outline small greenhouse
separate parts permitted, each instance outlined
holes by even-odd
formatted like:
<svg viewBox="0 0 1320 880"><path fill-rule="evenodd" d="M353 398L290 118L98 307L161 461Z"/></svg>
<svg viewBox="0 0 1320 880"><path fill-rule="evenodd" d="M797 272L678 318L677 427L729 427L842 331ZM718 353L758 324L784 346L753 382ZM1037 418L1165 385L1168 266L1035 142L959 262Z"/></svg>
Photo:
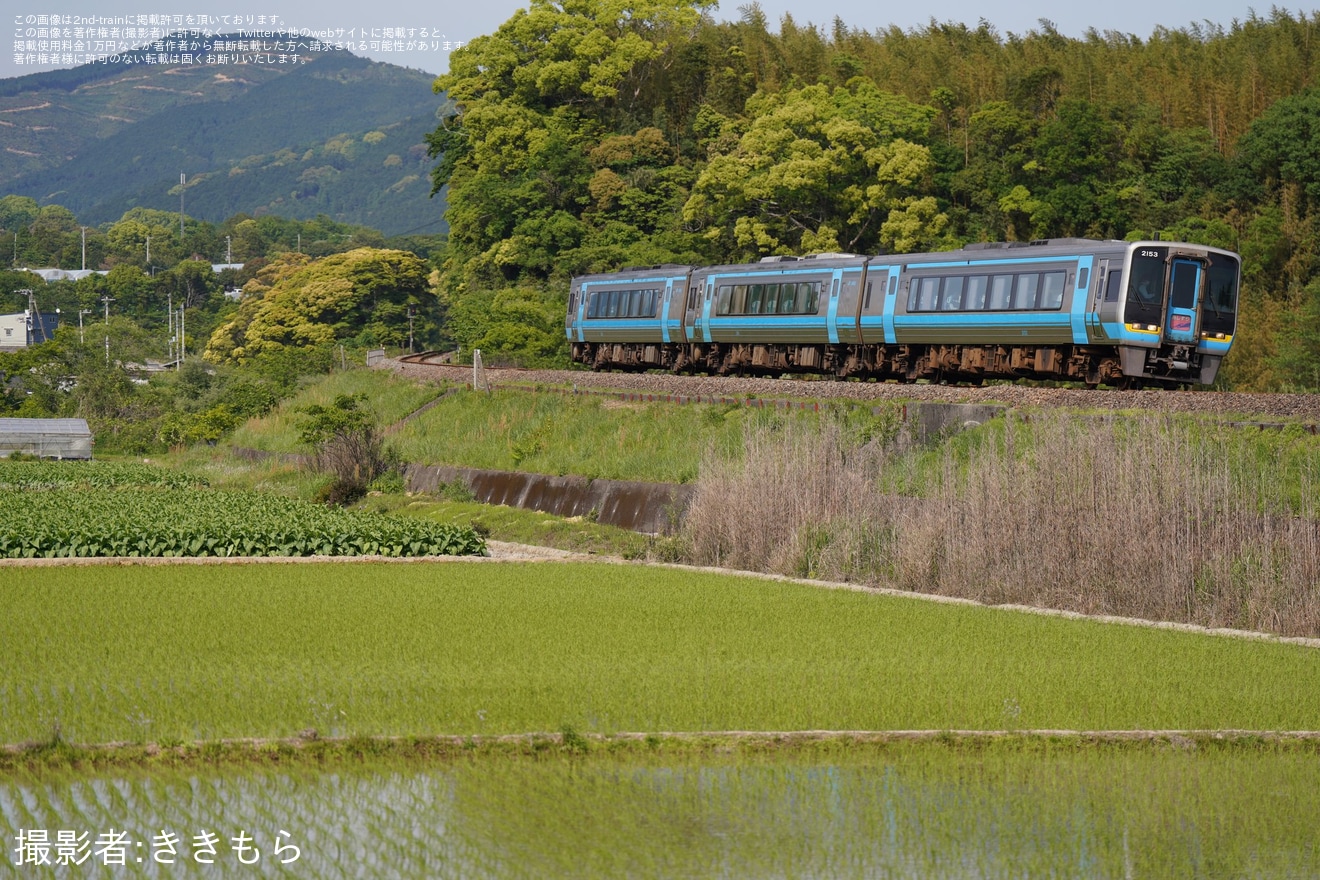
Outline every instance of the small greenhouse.
<svg viewBox="0 0 1320 880"><path fill-rule="evenodd" d="M56 459L92 459L93 436L85 419L69 418L36 419L22 418L0 418L0 459L16 453Z"/></svg>

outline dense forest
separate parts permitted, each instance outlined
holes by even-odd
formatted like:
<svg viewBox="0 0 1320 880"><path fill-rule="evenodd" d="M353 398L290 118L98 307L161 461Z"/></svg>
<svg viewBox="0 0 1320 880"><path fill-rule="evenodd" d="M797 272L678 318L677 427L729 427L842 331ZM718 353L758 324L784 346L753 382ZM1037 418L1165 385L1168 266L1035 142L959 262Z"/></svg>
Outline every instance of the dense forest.
<svg viewBox="0 0 1320 880"><path fill-rule="evenodd" d="M813 251L894 252L953 248L965 242L1079 236L1135 240L1155 236L1224 246L1243 253L1245 278L1238 339L1220 382L1243 390L1320 389L1320 278L1315 255L1320 219L1320 93L1313 89L1319 61L1320 13L1298 16L1279 9L1232 24L1157 30L1147 38L1107 30L1069 39L1045 21L1028 35L1000 35L989 23L862 32L837 19L831 28L805 27L786 16L775 31L756 3L740 7L740 20L716 23L703 0L638 0L628 3L535 0L490 35L475 39L452 56L450 72L435 82L454 105L430 138L434 188L448 187L449 246L441 282L454 337L462 343L536 362L561 357L564 284L573 273L663 262L717 262Z"/></svg>

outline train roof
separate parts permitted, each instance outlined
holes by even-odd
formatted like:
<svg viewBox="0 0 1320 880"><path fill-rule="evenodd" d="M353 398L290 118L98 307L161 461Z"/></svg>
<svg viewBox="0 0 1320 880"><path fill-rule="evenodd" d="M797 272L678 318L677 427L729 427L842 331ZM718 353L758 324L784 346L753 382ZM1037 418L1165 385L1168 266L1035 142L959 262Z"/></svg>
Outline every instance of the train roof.
<svg viewBox="0 0 1320 880"><path fill-rule="evenodd" d="M926 263L977 262L1001 260L1029 260L1035 257L1055 257L1077 255L1106 255L1121 254L1136 246L1165 247L1187 246L1240 259L1240 255L1226 249L1180 242L1153 240L1132 242L1114 239L1060 238L1018 242L972 242L957 250L927 253L866 255L839 253L825 253L801 256L771 256L756 262L725 264L713 266L692 266L684 264L664 264L647 267L630 267L613 272L574 277L574 282L588 278L595 280L672 277L693 272L705 274L725 274L737 272L806 270L815 268L830 269L868 264L880 266L900 264L910 266Z"/></svg>

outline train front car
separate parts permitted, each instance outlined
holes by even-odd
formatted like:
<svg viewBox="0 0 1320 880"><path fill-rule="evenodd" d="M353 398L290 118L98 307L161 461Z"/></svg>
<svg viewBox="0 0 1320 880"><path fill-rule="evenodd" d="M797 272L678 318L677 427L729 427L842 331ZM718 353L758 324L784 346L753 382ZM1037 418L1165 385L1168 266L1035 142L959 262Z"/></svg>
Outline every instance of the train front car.
<svg viewBox="0 0 1320 880"><path fill-rule="evenodd" d="M1126 252L1121 279L1110 273L1099 308L1099 333L1117 341L1122 374L1130 384L1212 384L1235 333L1241 257L1229 251L1195 244L1150 241L1131 244Z"/></svg>
<svg viewBox="0 0 1320 880"><path fill-rule="evenodd" d="M667 264L660 266L626 269L619 272L573 278L571 283L566 329L573 361L598 369L640 370L673 367L686 341L683 328L684 295L690 270L688 266Z"/></svg>

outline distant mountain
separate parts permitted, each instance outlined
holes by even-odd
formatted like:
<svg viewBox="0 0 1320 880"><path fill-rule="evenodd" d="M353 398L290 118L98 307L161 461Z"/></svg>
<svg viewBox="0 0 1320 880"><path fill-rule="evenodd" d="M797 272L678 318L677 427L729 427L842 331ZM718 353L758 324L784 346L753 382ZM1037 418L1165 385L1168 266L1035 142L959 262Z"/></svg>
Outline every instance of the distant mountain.
<svg viewBox="0 0 1320 880"><path fill-rule="evenodd" d="M432 75L359 58L343 51L312 53L309 62L295 65L177 64L92 65L0 81L0 191L65 206L87 223L111 222L136 205L178 211L180 174L185 174L184 209L191 216L217 223L238 212L308 218L321 214L395 234L411 230L442 231L443 201L429 198L431 161L426 155L425 135L437 125L436 112L444 100L431 92Z"/></svg>

